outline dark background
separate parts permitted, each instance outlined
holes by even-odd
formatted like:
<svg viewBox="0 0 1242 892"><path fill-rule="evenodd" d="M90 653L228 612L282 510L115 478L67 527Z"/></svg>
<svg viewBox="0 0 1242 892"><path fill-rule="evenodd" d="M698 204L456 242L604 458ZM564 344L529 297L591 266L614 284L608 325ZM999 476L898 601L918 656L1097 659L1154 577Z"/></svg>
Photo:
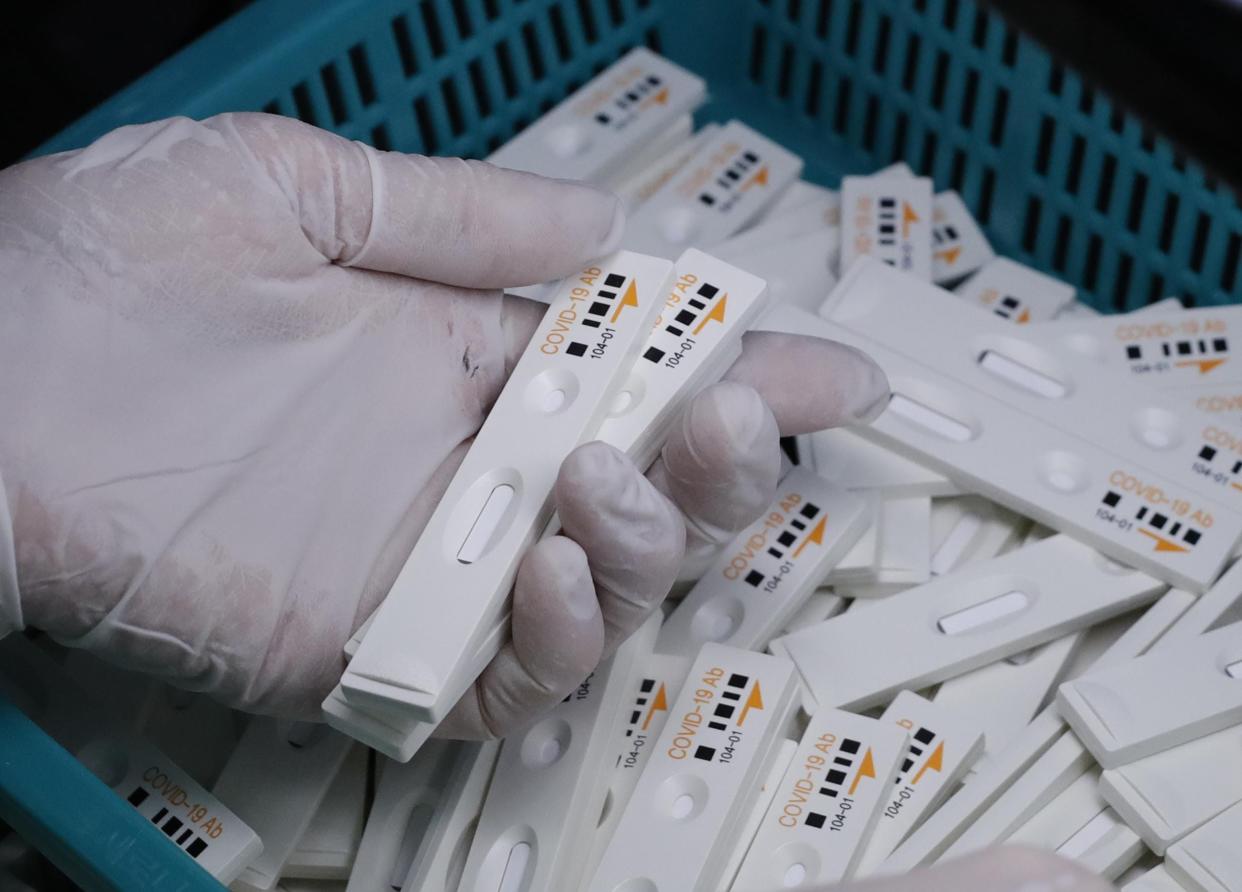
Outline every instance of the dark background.
<svg viewBox="0 0 1242 892"><path fill-rule="evenodd" d="M994 7L1176 143L1191 157L1237 187L1242 181L1242 0L991 0ZM24 10L21 24L10 16L0 32L0 167L12 163L83 113L246 4L250 0L113 0L47 0ZM723 3L727 0L682 0Z"/></svg>

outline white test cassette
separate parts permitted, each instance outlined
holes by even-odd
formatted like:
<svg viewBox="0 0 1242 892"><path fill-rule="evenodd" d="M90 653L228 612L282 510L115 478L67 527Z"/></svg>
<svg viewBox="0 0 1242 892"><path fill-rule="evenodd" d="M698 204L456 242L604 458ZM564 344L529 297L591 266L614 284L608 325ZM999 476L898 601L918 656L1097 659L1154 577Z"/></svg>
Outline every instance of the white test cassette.
<svg viewBox="0 0 1242 892"><path fill-rule="evenodd" d="M857 257L868 256L891 267L926 281L932 279L932 181L926 178L875 175L866 177L846 176L841 181L841 240L840 270L848 270Z"/></svg>
<svg viewBox="0 0 1242 892"><path fill-rule="evenodd" d="M587 888L595 892L611 892L624 884L637 888L685 892L714 892L730 849L760 791L758 782L788 720L797 705L797 683L793 666L783 659L709 643L701 649L611 841Z"/></svg>
<svg viewBox="0 0 1242 892"><path fill-rule="evenodd" d="M1198 447L1188 438L1193 425L1159 392L1138 385L1078 355L1052 352L1035 344L1010 325L973 310L942 291L863 257L841 282L820 312L833 323L835 337L870 353L887 373L893 392L888 408L861 434L938 469L1017 512L1088 542L1104 553L1193 591L1203 591L1215 579L1242 532L1242 492L1230 497L1192 468Z"/></svg>

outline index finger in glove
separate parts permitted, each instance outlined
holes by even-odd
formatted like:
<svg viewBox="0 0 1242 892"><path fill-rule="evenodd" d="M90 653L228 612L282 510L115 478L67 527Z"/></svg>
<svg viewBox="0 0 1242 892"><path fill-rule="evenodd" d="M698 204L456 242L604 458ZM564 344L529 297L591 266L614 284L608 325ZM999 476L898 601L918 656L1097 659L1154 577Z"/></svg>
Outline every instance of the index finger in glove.
<svg viewBox="0 0 1242 892"><path fill-rule="evenodd" d="M329 260L346 265L477 289L535 284L569 275L587 261L615 251L624 231L624 211L616 196L585 184L499 168L485 162L384 152L285 117L259 114L232 114L210 119L204 124L238 135L289 198L307 239Z"/></svg>

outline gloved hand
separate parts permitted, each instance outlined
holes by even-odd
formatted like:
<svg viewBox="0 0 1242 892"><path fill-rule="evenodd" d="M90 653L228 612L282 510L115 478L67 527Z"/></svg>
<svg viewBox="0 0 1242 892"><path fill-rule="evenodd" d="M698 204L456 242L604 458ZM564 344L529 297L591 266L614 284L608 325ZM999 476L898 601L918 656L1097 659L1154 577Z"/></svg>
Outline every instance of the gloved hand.
<svg viewBox="0 0 1242 892"><path fill-rule="evenodd" d="M199 122L175 119L115 131L84 150L30 161L0 172L0 471L13 524L22 619L67 643L251 711L312 719L344 668L342 645L385 595L542 314L544 307L501 295L498 289L557 278L616 248L624 219L615 197L586 186L497 169L483 163L382 153L286 118L240 113ZM587 443L564 460L554 495L564 534L539 543L525 557L516 579L511 639L441 728L463 736L503 734L560 700L655 609L674 581L686 546L699 558L754 518L775 493L779 435L869 420L887 401L887 382L875 363L843 345L786 335L751 334L727 380L703 392L688 409L647 477L610 446Z"/></svg>

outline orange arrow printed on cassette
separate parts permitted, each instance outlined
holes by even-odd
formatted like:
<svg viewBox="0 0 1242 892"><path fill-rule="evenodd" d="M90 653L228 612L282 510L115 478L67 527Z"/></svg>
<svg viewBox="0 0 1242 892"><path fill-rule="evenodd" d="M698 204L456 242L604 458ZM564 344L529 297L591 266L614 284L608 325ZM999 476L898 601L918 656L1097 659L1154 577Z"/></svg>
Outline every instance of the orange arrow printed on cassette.
<svg viewBox="0 0 1242 892"><path fill-rule="evenodd" d="M647 731L656 713L660 711L668 711L668 706L665 683L661 683L645 718L642 728L643 732Z"/></svg>
<svg viewBox="0 0 1242 892"><path fill-rule="evenodd" d="M792 557L797 558L807 546L809 544L821 545L823 540L826 529L827 515L825 515L792 553Z"/></svg>
<svg viewBox="0 0 1242 892"><path fill-rule="evenodd" d="M611 323L615 324L623 310L629 306L637 307L638 305L636 286L637 282L632 280L611 318Z"/></svg>
<svg viewBox="0 0 1242 892"><path fill-rule="evenodd" d="M917 773L910 783L915 786L927 771L931 770L938 773L943 770L944 742L941 741L931 755Z"/></svg>
<svg viewBox="0 0 1242 892"><path fill-rule="evenodd" d="M1189 360L1176 362L1174 366L1181 367L1198 367L1200 374L1206 374L1216 368L1225 363L1226 359L1220 358L1215 359L1199 360Z"/></svg>
<svg viewBox="0 0 1242 892"><path fill-rule="evenodd" d="M872 749L868 746L861 764L853 780L849 789L849 795L853 796L863 777L875 778L876 776L874 761L872 753Z"/></svg>
<svg viewBox="0 0 1242 892"><path fill-rule="evenodd" d="M769 169L765 164L741 187L743 191L752 185L766 186L768 182Z"/></svg>
<svg viewBox="0 0 1242 892"><path fill-rule="evenodd" d="M756 681L749 694L738 717L737 724L739 728L743 725L746 718L752 709L763 710L764 708L759 682Z"/></svg>
<svg viewBox="0 0 1242 892"><path fill-rule="evenodd" d="M1149 537L1155 541L1154 551L1159 552L1187 552L1189 549L1174 542L1145 529L1140 529L1138 532Z"/></svg>
<svg viewBox="0 0 1242 892"><path fill-rule="evenodd" d="M957 262L962 250L960 246L955 247L938 252L934 255L943 261L947 264L951 265Z"/></svg>
<svg viewBox="0 0 1242 892"><path fill-rule="evenodd" d="M919 222L920 218L908 202L903 202L903 238L908 238L910 226L913 223Z"/></svg>
<svg viewBox="0 0 1242 892"><path fill-rule="evenodd" d="M1029 309L1024 309L1020 315L1016 318L1016 324L1026 324L1030 322L1031 315Z"/></svg>
<svg viewBox="0 0 1242 892"><path fill-rule="evenodd" d="M709 312L703 316L698 325L693 329L692 334L697 336L709 321L715 321L723 323L725 320L726 306L728 295L726 291L720 297Z"/></svg>

